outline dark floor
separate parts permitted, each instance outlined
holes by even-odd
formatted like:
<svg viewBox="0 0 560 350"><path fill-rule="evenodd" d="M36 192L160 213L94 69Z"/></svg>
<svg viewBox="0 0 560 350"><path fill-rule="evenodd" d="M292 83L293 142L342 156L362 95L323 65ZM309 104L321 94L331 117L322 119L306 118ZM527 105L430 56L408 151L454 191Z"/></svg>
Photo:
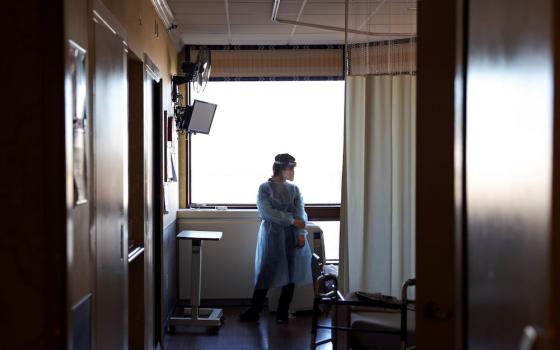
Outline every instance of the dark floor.
<svg viewBox="0 0 560 350"><path fill-rule="evenodd" d="M177 327L174 334L165 334L165 349L171 350L194 349L267 349L295 349L310 349L311 313L299 314L286 324L276 324L274 314L267 312L263 312L258 323L239 322L238 318L239 314L244 311L245 307L224 307L225 323L215 335L203 328ZM319 330L318 339L324 339L330 336L330 330ZM333 347L329 343L316 348L320 350L329 350ZM322 323L329 321L321 319Z"/></svg>

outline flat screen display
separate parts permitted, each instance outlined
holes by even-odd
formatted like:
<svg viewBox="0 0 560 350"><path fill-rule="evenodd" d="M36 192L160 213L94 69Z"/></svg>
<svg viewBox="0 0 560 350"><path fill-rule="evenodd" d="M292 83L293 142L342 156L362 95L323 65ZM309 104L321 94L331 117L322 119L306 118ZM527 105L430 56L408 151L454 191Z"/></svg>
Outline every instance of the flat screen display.
<svg viewBox="0 0 560 350"><path fill-rule="evenodd" d="M188 132L201 133L205 134L209 134L210 129L212 124L217 105L210 103L198 100L194 100L192 115L190 121L188 128Z"/></svg>

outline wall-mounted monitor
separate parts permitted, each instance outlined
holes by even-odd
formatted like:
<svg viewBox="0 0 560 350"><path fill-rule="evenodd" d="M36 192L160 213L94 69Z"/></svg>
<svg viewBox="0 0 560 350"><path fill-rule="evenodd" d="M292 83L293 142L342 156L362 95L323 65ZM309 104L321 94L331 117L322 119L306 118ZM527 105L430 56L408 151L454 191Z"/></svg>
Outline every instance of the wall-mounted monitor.
<svg viewBox="0 0 560 350"><path fill-rule="evenodd" d="M216 104L206 102L198 100L194 100L192 108L192 114L188 125L187 132L209 134L212 123L217 106Z"/></svg>
<svg viewBox="0 0 560 350"><path fill-rule="evenodd" d="M175 118L177 131L184 133L200 133L209 134L217 106L218 105L198 100L195 100L192 106L175 106Z"/></svg>

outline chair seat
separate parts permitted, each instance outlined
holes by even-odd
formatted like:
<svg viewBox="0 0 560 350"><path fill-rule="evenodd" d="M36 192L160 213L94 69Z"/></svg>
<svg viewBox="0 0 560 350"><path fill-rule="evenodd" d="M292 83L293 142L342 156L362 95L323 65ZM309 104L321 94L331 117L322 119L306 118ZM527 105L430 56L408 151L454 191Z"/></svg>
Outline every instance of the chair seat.
<svg viewBox="0 0 560 350"><path fill-rule="evenodd" d="M390 330L399 331L401 318L400 313L391 311L387 312L379 311L372 312L364 311L355 311L351 313L351 324L353 328L361 329L384 330ZM415 311L408 310L407 315L407 330L409 334L413 334L415 331Z"/></svg>
<svg viewBox="0 0 560 350"><path fill-rule="evenodd" d="M357 330L382 331L393 331L398 332L400 329L400 313L379 311L372 312L366 311L353 311L351 314L351 327ZM400 340L398 335L385 334L381 333L351 332L351 340L352 348L361 349L399 349L400 345ZM407 331L408 345L415 345L415 311L408 310L407 315Z"/></svg>

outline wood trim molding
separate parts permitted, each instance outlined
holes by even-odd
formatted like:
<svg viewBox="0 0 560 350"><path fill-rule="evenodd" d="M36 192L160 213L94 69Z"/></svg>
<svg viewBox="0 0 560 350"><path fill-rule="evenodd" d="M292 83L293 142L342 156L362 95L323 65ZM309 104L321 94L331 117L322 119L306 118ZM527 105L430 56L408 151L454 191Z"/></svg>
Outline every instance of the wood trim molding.
<svg viewBox="0 0 560 350"><path fill-rule="evenodd" d="M157 82L160 82L161 78L161 74L158 68L155 64L146 53L144 53L143 58L144 63L146 71L150 76L151 78Z"/></svg>
<svg viewBox="0 0 560 350"><path fill-rule="evenodd" d="M94 21L102 23L109 28L109 30L122 39L125 46L128 46L127 41L128 40L127 33L125 29L116 18L100 0L94 0L92 12Z"/></svg>

